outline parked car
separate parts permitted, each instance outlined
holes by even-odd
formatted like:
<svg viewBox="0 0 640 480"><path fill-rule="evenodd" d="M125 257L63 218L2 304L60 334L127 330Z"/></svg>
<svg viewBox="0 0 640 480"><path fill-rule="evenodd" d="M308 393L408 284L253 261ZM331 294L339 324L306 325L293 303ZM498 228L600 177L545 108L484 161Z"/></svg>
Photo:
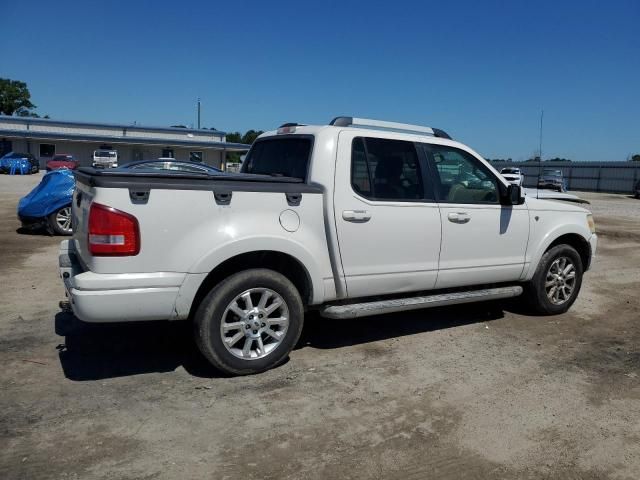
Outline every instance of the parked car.
<svg viewBox="0 0 640 480"><path fill-rule="evenodd" d="M29 173L39 173L39 161L30 153L10 152L0 158L0 171L3 173L9 173L10 169L10 165L12 161L19 160L27 160L31 167Z"/></svg>
<svg viewBox="0 0 640 480"><path fill-rule="evenodd" d="M78 168L79 164L72 155L66 154L56 154L51 160L47 161L46 166L46 170L49 171L65 168L64 169L74 170Z"/></svg>
<svg viewBox="0 0 640 480"><path fill-rule="evenodd" d="M211 175L170 171L81 169L76 173L77 187L72 204L76 228L73 241L61 242L59 267L71 308L76 316L85 322L110 322L193 319L196 343L211 364L225 373L237 375L260 372L283 363L299 339L306 310L317 310L324 318L343 319L446 305L521 296L538 314L551 315L567 311L575 301L598 244L591 213L576 204L523 197L521 186L509 184L486 160L439 129L340 116L323 126L288 124L260 136L252 145L239 174ZM338 323L328 321L324 326L339 336Z"/></svg>
<svg viewBox="0 0 640 480"><path fill-rule="evenodd" d="M501 174L508 182L519 186L523 186L524 177L519 168L508 167L504 168L500 171Z"/></svg>
<svg viewBox="0 0 640 480"><path fill-rule="evenodd" d="M58 169L46 173L39 184L27 195L20 199L17 210L18 216L24 228L43 227L51 233L59 235L72 235L72 217L71 206L72 196L75 185L74 177L72 171L68 169Z"/></svg>
<svg viewBox="0 0 640 480"><path fill-rule="evenodd" d="M566 190L566 186L565 181L563 177L562 170L558 169L544 168L542 172L538 179L537 186L540 189L550 189L562 192Z"/></svg>
<svg viewBox="0 0 640 480"><path fill-rule="evenodd" d="M172 170L186 172L201 173L214 174L223 173L220 169L201 163L184 161L180 161L172 159L158 159L160 160L140 161L132 162L119 167L120 170L127 169L141 169L164 170Z"/></svg>
<svg viewBox="0 0 640 480"><path fill-rule="evenodd" d="M93 156L93 162L92 164L94 168L114 168L118 167L118 154L117 150L109 149L99 149L94 151Z"/></svg>

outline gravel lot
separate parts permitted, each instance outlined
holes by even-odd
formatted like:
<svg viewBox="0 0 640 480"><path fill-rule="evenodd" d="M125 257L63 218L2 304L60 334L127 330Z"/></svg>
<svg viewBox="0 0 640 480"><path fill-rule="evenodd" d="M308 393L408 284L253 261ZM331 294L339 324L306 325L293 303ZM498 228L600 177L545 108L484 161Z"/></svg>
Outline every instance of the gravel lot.
<svg viewBox="0 0 640 480"><path fill-rule="evenodd" d="M340 322L308 316L301 343L284 366L256 377L219 378L195 352L186 322L99 326L83 325L57 309L64 292L57 275L57 248L60 238L16 232L15 204L41 177L29 177L0 176L0 243L3 251L0 330L0 479L77 478L86 479L177 478L312 479L387 478L407 479L526 478L638 479L640 470L640 228L640 202L621 195L588 194L601 233L599 254L592 271L587 274L580 298L569 313L554 318L519 315L517 305L503 309L481 304L459 308L430 310Z"/></svg>

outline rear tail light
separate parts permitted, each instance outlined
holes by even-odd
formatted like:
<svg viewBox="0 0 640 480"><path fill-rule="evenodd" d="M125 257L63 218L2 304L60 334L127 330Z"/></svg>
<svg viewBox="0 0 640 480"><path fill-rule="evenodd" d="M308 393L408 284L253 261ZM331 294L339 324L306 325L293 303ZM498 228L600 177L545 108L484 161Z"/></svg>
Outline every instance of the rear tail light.
<svg viewBox="0 0 640 480"><path fill-rule="evenodd" d="M132 215L98 203L93 203L90 208L89 216L88 241L90 253L95 256L133 256L138 254L140 250L140 236L138 220Z"/></svg>

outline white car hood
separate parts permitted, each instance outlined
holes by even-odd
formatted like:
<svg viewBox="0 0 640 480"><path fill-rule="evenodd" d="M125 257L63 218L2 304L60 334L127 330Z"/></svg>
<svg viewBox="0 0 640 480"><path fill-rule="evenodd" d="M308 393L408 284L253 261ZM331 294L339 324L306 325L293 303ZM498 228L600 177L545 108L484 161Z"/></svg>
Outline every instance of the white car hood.
<svg viewBox="0 0 640 480"><path fill-rule="evenodd" d="M523 190L529 208L541 210L569 211L589 213L590 212L586 209L578 205L590 203L573 194L528 188L523 189Z"/></svg>

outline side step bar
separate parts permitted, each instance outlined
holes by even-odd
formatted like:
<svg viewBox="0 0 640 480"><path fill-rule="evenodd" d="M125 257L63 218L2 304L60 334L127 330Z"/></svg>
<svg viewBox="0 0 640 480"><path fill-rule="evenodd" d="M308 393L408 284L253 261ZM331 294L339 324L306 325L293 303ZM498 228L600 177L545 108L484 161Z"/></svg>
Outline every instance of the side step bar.
<svg viewBox="0 0 640 480"><path fill-rule="evenodd" d="M354 318L427 308L509 298L521 295L523 291L521 286L502 287L470 291L439 294L424 296L350 304L324 306L320 311L321 316L326 318L339 319Z"/></svg>

